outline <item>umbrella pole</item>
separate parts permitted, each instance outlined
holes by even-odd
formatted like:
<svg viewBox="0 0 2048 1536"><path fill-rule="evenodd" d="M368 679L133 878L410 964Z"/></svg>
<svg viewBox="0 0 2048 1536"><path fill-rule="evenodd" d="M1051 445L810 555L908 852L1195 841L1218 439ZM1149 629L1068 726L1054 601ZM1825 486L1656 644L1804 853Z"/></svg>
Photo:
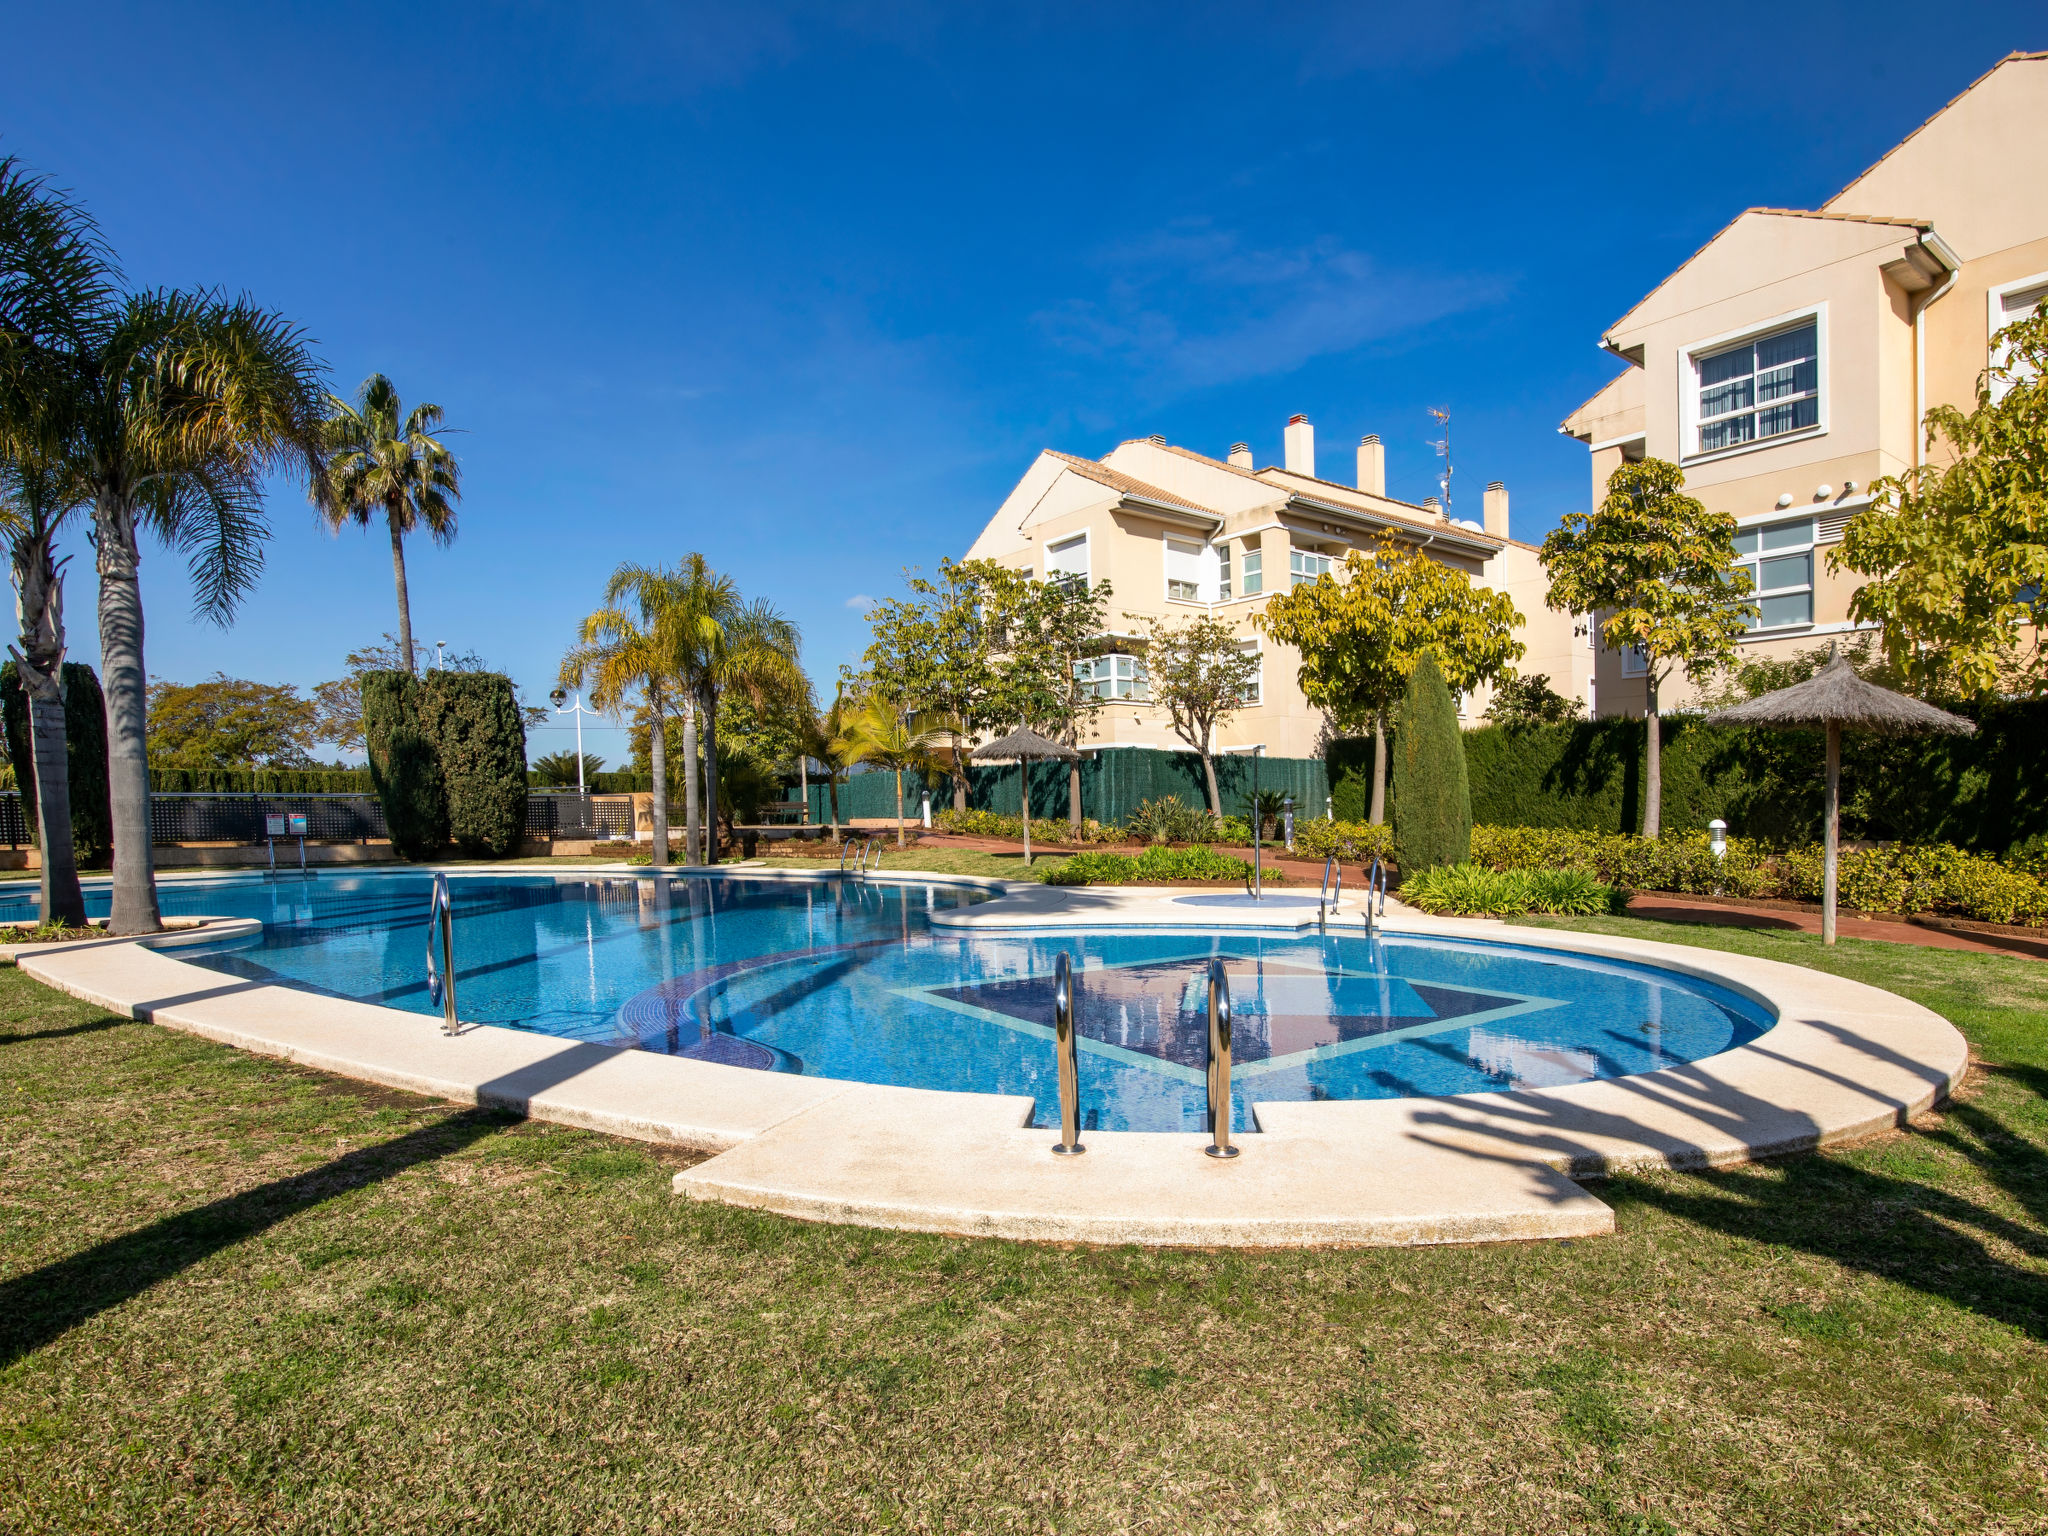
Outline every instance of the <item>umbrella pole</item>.
<svg viewBox="0 0 2048 1536"><path fill-rule="evenodd" d="M1826 728L1824 889L1823 896L1822 933L1824 945L1835 945L1837 936L1839 783L1842 726L1831 720Z"/></svg>
<svg viewBox="0 0 2048 1536"><path fill-rule="evenodd" d="M1031 866L1032 860L1030 834L1031 811L1028 779L1029 759L1019 759L1022 808L1024 863L1027 869Z"/></svg>

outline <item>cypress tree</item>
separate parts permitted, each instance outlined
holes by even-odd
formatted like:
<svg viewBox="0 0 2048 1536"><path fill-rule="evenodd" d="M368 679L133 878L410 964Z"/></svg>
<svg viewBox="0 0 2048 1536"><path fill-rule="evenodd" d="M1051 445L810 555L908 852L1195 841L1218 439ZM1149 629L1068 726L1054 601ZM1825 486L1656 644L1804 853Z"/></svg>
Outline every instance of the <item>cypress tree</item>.
<svg viewBox="0 0 2048 1536"><path fill-rule="evenodd" d="M446 797L447 831L463 851L471 856L504 857L515 850L524 832L528 787L523 724L509 677L499 673L429 671L418 685L416 713L420 734L431 746Z"/></svg>
<svg viewBox="0 0 2048 1536"><path fill-rule="evenodd" d="M1464 747L1454 702L1433 654L1424 651L1411 670L1399 713L1393 762L1394 798L1392 821L1396 861L1404 877L1428 868L1467 862L1470 850L1471 806Z"/></svg>
<svg viewBox="0 0 2048 1536"><path fill-rule="evenodd" d="M65 728L74 854L79 867L104 867L110 863L112 844L104 701L97 677L89 664L64 662L60 680L65 704ZM4 721L7 751L22 798L22 808L31 840L37 835L36 791L26 695L12 661L0 665L0 721Z"/></svg>
<svg viewBox="0 0 2048 1536"><path fill-rule="evenodd" d="M395 850L406 860L429 860L442 850L449 838L447 799L436 755L418 720L421 683L404 671L366 672L362 682L363 717L370 773Z"/></svg>

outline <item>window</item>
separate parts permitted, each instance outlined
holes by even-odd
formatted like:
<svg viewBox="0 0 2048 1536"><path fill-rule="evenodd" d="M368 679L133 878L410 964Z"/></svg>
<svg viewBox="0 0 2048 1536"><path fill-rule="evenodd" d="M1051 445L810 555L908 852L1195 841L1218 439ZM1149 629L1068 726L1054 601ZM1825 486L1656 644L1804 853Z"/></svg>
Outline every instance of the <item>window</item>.
<svg viewBox="0 0 2048 1536"><path fill-rule="evenodd" d="M1083 533L1046 546L1046 581L1051 582L1077 580L1085 587L1089 580L1089 541L1087 533Z"/></svg>
<svg viewBox="0 0 2048 1536"><path fill-rule="evenodd" d="M1074 663L1074 674L1083 696L1099 699L1145 700L1150 696L1143 659L1127 654L1110 654L1081 660Z"/></svg>
<svg viewBox="0 0 2048 1536"><path fill-rule="evenodd" d="M1646 676L1648 672L1648 658L1646 649L1641 646L1628 646L1621 651L1623 677L1637 677Z"/></svg>
<svg viewBox="0 0 2048 1536"><path fill-rule="evenodd" d="M1192 602L1201 601L1201 582L1204 546L1197 543L1169 538L1166 542L1167 595L1169 599Z"/></svg>
<svg viewBox="0 0 2048 1536"><path fill-rule="evenodd" d="M1809 319L1795 326L1724 349L1696 354L1692 360L1697 376L1696 415L1698 453L1709 453L1813 428L1819 425L1818 320Z"/></svg>
<svg viewBox="0 0 2048 1536"><path fill-rule="evenodd" d="M1247 548L1242 559L1242 595L1247 597L1261 594L1263 589L1262 566L1262 549Z"/></svg>
<svg viewBox="0 0 2048 1536"><path fill-rule="evenodd" d="M2048 297L2048 283L2037 276L2008 286L1991 290L1989 297L1990 311L1988 323L1993 338L2005 327L2027 318L2037 312ZM2012 366L2009 348L1993 342L1990 359L1995 374L1990 383L1994 400L2000 399L2024 377L2027 371L2023 364L2016 377L1998 377L1996 372Z"/></svg>
<svg viewBox="0 0 2048 1536"><path fill-rule="evenodd" d="M1296 587L1313 582L1332 569L1334 562L1332 557L1311 550L1296 548L1290 551L1290 567L1291 587Z"/></svg>
<svg viewBox="0 0 2048 1536"><path fill-rule="evenodd" d="M1262 666L1259 643L1255 640L1245 640L1238 643L1238 649L1259 664L1259 670L1254 672L1241 697L1241 702L1247 706L1256 706L1262 703Z"/></svg>
<svg viewBox="0 0 2048 1536"><path fill-rule="evenodd" d="M1813 552L1815 525L1811 518L1740 529L1734 538L1738 564L1752 575L1759 617L1750 622L1751 630L1765 630L1813 623Z"/></svg>
<svg viewBox="0 0 2048 1536"><path fill-rule="evenodd" d="M1232 599L1232 585L1231 552L1228 543L1214 546L1214 553L1218 570L1216 602L1227 603Z"/></svg>

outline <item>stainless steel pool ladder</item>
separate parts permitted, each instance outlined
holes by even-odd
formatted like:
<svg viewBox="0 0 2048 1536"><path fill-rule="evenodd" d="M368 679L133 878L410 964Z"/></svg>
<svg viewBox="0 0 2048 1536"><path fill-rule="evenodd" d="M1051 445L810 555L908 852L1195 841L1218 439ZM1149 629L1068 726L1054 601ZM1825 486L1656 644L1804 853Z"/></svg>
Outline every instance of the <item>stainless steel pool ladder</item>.
<svg viewBox="0 0 2048 1536"><path fill-rule="evenodd" d="M1054 1026L1060 1110L1061 1140L1052 1149L1056 1155L1078 1155L1086 1150L1079 1140L1078 1069L1077 1040L1074 1023L1072 966L1070 956L1063 950L1055 958Z"/></svg>
<svg viewBox="0 0 2048 1536"><path fill-rule="evenodd" d="M1341 866L1334 853L1326 857L1326 864L1319 901L1318 926L1324 926L1327 915L1336 912L1341 901L1343 877Z"/></svg>
<svg viewBox="0 0 2048 1536"><path fill-rule="evenodd" d="M437 873L433 878L426 941L427 974L430 997L442 1005L444 1014L443 1033L451 1035L459 1033L455 979L455 966L452 929L452 902L446 875Z"/></svg>
<svg viewBox="0 0 2048 1536"><path fill-rule="evenodd" d="M1365 894L1365 907L1366 925L1368 936L1373 930L1375 917L1373 899L1375 892L1379 897L1378 916L1383 918L1386 896L1386 871L1382 858L1375 855L1367 878Z"/></svg>
<svg viewBox="0 0 2048 1536"><path fill-rule="evenodd" d="M1232 1015L1229 986L1222 959L1214 958L1208 964L1208 985L1209 1061L1207 1075L1208 1100L1206 1113L1212 1141L1205 1151L1209 1157L1221 1159L1236 1158L1240 1152L1231 1142L1233 1112L1231 1095Z"/></svg>

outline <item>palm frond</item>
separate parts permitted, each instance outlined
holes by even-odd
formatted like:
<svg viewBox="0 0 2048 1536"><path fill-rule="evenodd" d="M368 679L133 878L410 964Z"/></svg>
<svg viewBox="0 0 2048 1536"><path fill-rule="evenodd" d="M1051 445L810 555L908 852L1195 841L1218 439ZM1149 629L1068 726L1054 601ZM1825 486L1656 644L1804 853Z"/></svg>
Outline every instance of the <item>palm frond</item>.
<svg viewBox="0 0 2048 1536"><path fill-rule="evenodd" d="M271 531L263 512L260 482L252 475L232 467L202 465L182 475L153 478L139 498L140 517L167 545L186 554L194 595L194 615L225 627L232 619L241 599L256 585L264 565L264 545Z"/></svg>

